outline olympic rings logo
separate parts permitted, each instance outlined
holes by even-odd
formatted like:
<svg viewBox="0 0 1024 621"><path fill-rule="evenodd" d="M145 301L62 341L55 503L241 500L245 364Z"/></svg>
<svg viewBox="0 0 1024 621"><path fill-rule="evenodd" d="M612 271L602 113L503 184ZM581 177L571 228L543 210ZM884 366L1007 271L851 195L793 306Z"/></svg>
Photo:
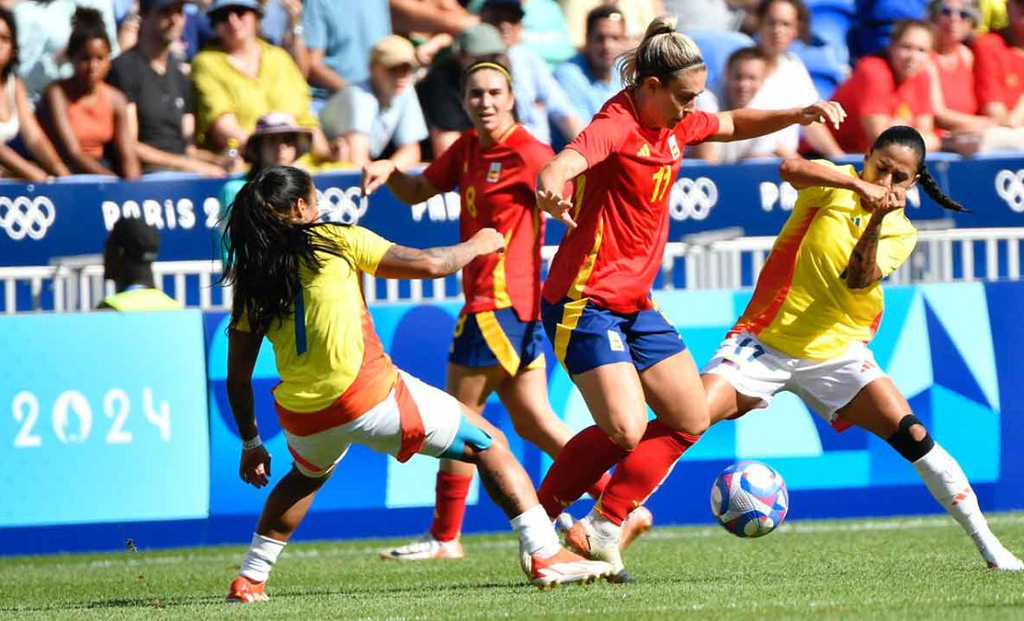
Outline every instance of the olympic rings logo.
<svg viewBox="0 0 1024 621"><path fill-rule="evenodd" d="M995 185L996 193L1007 203L1011 210L1017 213L1024 213L1024 168L1015 172L1011 170L1003 169L995 177Z"/></svg>
<svg viewBox="0 0 1024 621"><path fill-rule="evenodd" d="M367 197L363 196L360 188L355 186L345 189L331 187L317 193L321 220L325 222L334 222L346 224L356 224L365 214L368 208L368 202Z"/></svg>
<svg viewBox="0 0 1024 621"><path fill-rule="evenodd" d="M713 181L706 177L700 177L693 179L682 177L672 186L669 205L669 214L672 219L678 221L684 221L688 219L699 221L705 220L717 203L718 197L717 187Z"/></svg>
<svg viewBox="0 0 1024 621"><path fill-rule="evenodd" d="M50 199L45 196L38 196L34 198L20 196L13 199L6 197L0 197L0 228L4 229L12 240L19 241L27 237L37 241L43 239L50 226L54 223L56 216L56 210Z"/></svg>

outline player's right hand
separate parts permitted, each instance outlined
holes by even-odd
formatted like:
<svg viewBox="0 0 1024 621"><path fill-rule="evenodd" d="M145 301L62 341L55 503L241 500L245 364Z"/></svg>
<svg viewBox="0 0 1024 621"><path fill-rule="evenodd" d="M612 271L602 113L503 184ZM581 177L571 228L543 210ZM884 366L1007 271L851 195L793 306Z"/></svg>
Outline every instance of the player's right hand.
<svg viewBox="0 0 1024 621"><path fill-rule="evenodd" d="M252 449L242 451L240 466L240 478L245 482L257 488L265 487L269 482L271 471L270 465L271 461L271 457L264 446L259 446Z"/></svg>
<svg viewBox="0 0 1024 621"><path fill-rule="evenodd" d="M563 223L572 228L577 226L575 222L569 213L573 206L571 202L558 193L549 190L539 189L536 195L537 207L548 213L553 218Z"/></svg>
<svg viewBox="0 0 1024 621"><path fill-rule="evenodd" d="M488 227L480 230L473 235L472 239L478 250L480 255L484 255L502 251L506 245L506 241L503 235L493 228Z"/></svg>
<svg viewBox="0 0 1024 621"><path fill-rule="evenodd" d="M385 159L370 162L364 165L362 171L362 196L369 196L381 186L385 184L396 169L396 164L391 160Z"/></svg>

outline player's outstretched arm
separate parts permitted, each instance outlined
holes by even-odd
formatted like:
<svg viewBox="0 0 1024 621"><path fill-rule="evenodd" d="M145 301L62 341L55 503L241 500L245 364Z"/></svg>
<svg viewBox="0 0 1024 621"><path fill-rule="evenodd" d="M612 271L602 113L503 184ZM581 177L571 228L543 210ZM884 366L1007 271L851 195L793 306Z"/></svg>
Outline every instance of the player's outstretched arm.
<svg viewBox="0 0 1024 621"><path fill-rule="evenodd" d="M781 110L760 110L745 108L718 113L719 131L709 139L715 141L732 141L749 139L772 133L794 124L807 125L814 123L825 123L837 128L846 117L846 112L839 103L832 101L821 101L806 107Z"/></svg>
<svg viewBox="0 0 1024 621"><path fill-rule="evenodd" d="M479 231L467 241L451 246L431 248L424 250L395 245L390 248L377 267L375 276L383 278L408 279L428 279L444 277L459 271L475 258L503 250L506 242L503 236L493 228L486 228Z"/></svg>
<svg viewBox="0 0 1024 621"><path fill-rule="evenodd" d="M396 163L388 158L367 163L363 166L362 189L362 194L367 197L385 184L400 201L409 205L422 202L437 194L438 190L422 175L409 175L398 169Z"/></svg>
<svg viewBox="0 0 1024 621"><path fill-rule="evenodd" d="M263 337L257 334L232 328L229 332L227 390L230 404L243 444L239 473L242 480L258 488L263 487L269 483L271 458L260 440L254 409L254 396L252 386L252 374L259 352Z"/></svg>
<svg viewBox="0 0 1024 621"><path fill-rule="evenodd" d="M575 227L576 223L568 213L572 207L572 203L563 197L563 193L566 183L586 171L588 166L585 158L576 150L567 148L563 150L541 170L538 176L536 196L538 208L546 212L553 218L571 227Z"/></svg>

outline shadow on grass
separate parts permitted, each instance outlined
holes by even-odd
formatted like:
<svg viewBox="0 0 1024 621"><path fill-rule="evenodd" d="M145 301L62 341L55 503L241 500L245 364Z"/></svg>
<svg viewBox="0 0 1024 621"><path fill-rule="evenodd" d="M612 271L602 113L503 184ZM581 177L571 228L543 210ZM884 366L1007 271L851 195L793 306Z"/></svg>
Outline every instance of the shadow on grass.
<svg viewBox="0 0 1024 621"><path fill-rule="evenodd" d="M8 613L50 612L80 610L124 609L158 609L218 605L232 606L222 596L204 595L161 598L152 596L132 598L103 599L49 606L0 606L0 615ZM365 588L338 590L326 589L284 590L270 593L272 601L278 601L314 597L371 595L377 597L391 595L420 595L423 591L423 585L383 587L379 585L369 585ZM462 594L471 591L483 592L520 588L529 589L536 588L527 584L518 582L492 582L490 583L465 583L442 588L430 587L436 591L457 591Z"/></svg>

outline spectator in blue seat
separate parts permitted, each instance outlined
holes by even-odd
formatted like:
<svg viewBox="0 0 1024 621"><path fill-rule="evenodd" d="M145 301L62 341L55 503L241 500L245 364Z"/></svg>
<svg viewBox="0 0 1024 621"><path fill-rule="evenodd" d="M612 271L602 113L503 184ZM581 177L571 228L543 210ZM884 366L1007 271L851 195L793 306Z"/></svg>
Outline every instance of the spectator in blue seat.
<svg viewBox="0 0 1024 621"><path fill-rule="evenodd" d="M809 38L810 14L803 0L762 0L757 9L758 22L757 43L767 62L767 70L762 84L755 97L750 103L750 107L766 110L777 110L810 105L819 100L819 95L802 60L791 51L794 41ZM838 157L844 152L824 124L816 123L803 127L803 135L811 150L825 157Z"/></svg>
<svg viewBox="0 0 1024 621"><path fill-rule="evenodd" d="M581 52L570 60L558 66L554 73L556 79L565 90L580 119L585 120L591 119L600 109L606 101L622 89L621 78L615 66L616 59L628 48L624 15L617 7L604 5L591 10L586 19L586 42Z"/></svg>
<svg viewBox="0 0 1024 621"><path fill-rule="evenodd" d="M127 116L134 117L137 130L136 154L145 171L168 170L191 172L211 177L224 176L224 169L214 154L196 149L192 139L195 123L194 114L195 104L192 88L171 48L180 40L185 20L184 0L141 0L138 44L114 60L106 81L123 92L128 101Z"/></svg>
<svg viewBox="0 0 1024 621"><path fill-rule="evenodd" d="M104 299L97 310L112 310L124 312L165 311L181 309L181 305L156 287L152 265L158 256L160 243L159 230L136 218L120 218L114 225L107 239L103 255L104 279L114 281L116 293Z"/></svg>
<svg viewBox="0 0 1024 621"><path fill-rule="evenodd" d="M0 176L22 179L33 182L43 182L50 176L62 176L71 174L67 167L60 159L54 147L37 122L29 103L25 86L15 72L19 61L16 23L13 14L8 9L0 9ZM27 159L20 153L9 145L19 137L40 165Z"/></svg>
<svg viewBox="0 0 1024 621"><path fill-rule="evenodd" d="M369 77L367 62L371 50L376 43L392 33L392 27L388 0L360 0L354 1L324 0L305 0L302 16L302 30L309 61L306 77L313 89L314 109L318 110L330 97L348 84L365 82Z"/></svg>
<svg viewBox="0 0 1024 621"><path fill-rule="evenodd" d="M546 63L522 44L524 11L521 0L487 0L480 11L483 22L494 26L502 35L511 65L513 80L513 91L516 102L516 113L519 120L535 138L547 144L551 143L550 123L554 124L560 131L565 139L571 141L583 129L583 125L564 91L555 79Z"/></svg>
<svg viewBox="0 0 1024 621"><path fill-rule="evenodd" d="M333 143L338 159L359 166L382 157L390 145L394 150L390 158L403 168L421 161L420 142L428 137L426 125L412 81L417 64L414 48L408 40L398 35L391 35L376 43L370 54L370 75L368 80L347 85L326 104L320 114L321 125Z"/></svg>

